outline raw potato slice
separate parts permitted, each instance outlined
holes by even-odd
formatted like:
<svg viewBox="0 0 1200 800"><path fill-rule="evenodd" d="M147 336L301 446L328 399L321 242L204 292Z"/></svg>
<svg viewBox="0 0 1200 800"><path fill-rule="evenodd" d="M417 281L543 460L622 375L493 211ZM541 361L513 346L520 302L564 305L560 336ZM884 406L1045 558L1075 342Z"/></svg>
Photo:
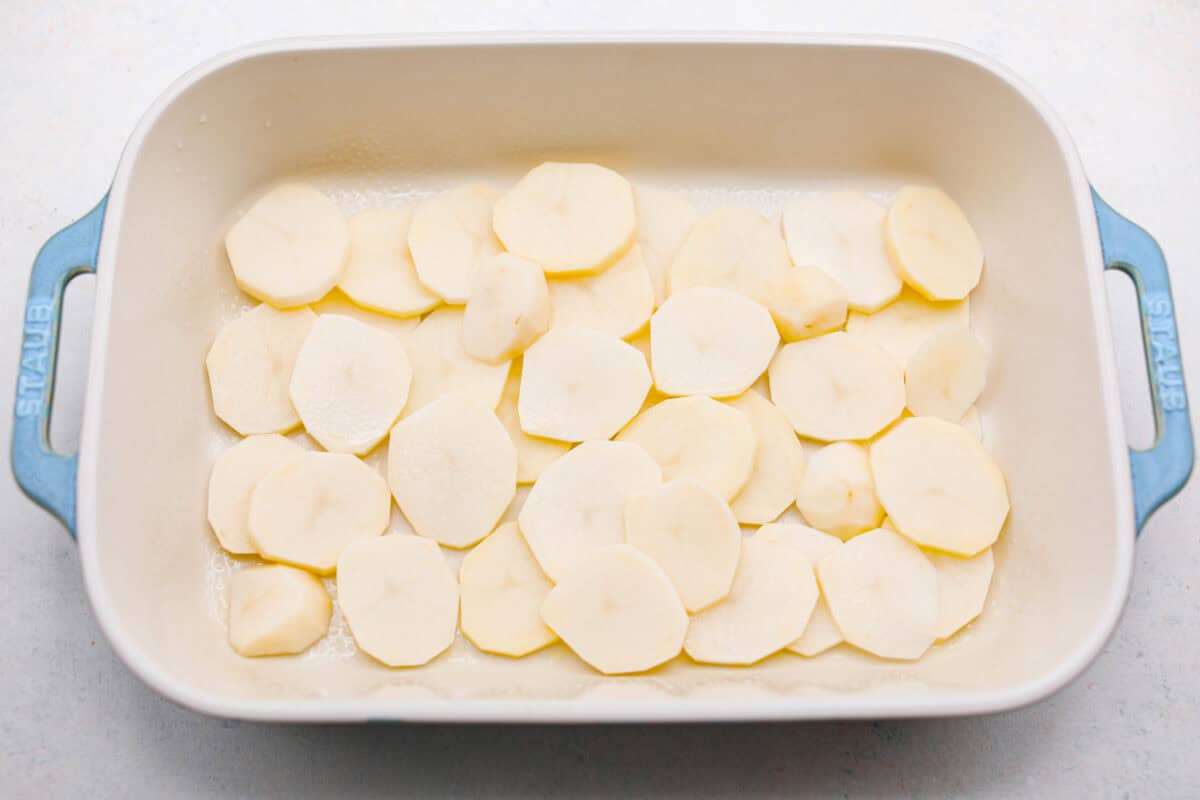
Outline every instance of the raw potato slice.
<svg viewBox="0 0 1200 800"><path fill-rule="evenodd" d="M805 194L784 211L782 225L788 248L795 264L818 267L845 288L850 309L869 312L880 308L898 296L902 283L890 262L883 240L883 226L887 208L861 192L838 191Z"/></svg>
<svg viewBox="0 0 1200 800"><path fill-rule="evenodd" d="M963 416L958 423L973 436L978 441L982 443L983 439L982 421L977 407L972 405Z"/></svg>
<svg viewBox="0 0 1200 800"><path fill-rule="evenodd" d="M246 437L222 453L215 463L210 476L208 495L208 521L221 545L226 551L236 554L250 554L256 552L248 531L248 522L250 495L265 475L302 454L305 450L277 433Z"/></svg>
<svg viewBox="0 0 1200 800"><path fill-rule="evenodd" d="M769 373L771 399L785 415L796 431L803 436L824 441L870 438L900 416L906 402L902 374L883 350L868 342L839 331L823 336L785 345L771 362Z"/></svg>
<svg viewBox="0 0 1200 800"><path fill-rule="evenodd" d="M635 185L633 188L637 215L637 242L641 247L646 266L654 288L655 306L661 305L667 297L667 277L670 266L688 234L699 217L699 213L682 193L653 187Z"/></svg>
<svg viewBox="0 0 1200 800"><path fill-rule="evenodd" d="M306 452L268 474L251 494L249 517L250 537L257 551L269 560L284 562L325 574L333 570L342 551L353 542L380 536L388 527L391 507L387 484L381 476L356 457L345 454Z"/></svg>
<svg viewBox="0 0 1200 800"><path fill-rule="evenodd" d="M847 295L845 289L821 270L815 267L798 266L773 279L766 285L762 298L785 341L797 341L841 329L847 318Z"/></svg>
<svg viewBox="0 0 1200 800"><path fill-rule="evenodd" d="M629 183L615 171L594 164L546 162L533 169L495 203L493 223L496 234L510 252L543 265L548 277L596 272L610 265L628 249L634 239L636 222L633 194Z"/></svg>
<svg viewBox="0 0 1200 800"><path fill-rule="evenodd" d="M480 184L468 184L424 200L414 213L408 233L408 243L419 281L450 304L463 304L468 301L476 275L483 265L503 249L491 229L492 210L499 193L492 187Z"/></svg>
<svg viewBox="0 0 1200 800"><path fill-rule="evenodd" d="M810 525L845 540L863 531L876 528L882 520L883 511L875 492L866 448L853 442L838 442L826 446L815 453L809 461L799 488L796 504L802 515Z"/></svg>
<svg viewBox="0 0 1200 800"><path fill-rule="evenodd" d="M756 439L754 428L746 416L735 409L704 396L669 398L641 412L617 437L617 441L638 445L660 465L664 480L672 481L681 478L690 478L705 486L727 502L736 496L749 479L755 462Z"/></svg>
<svg viewBox="0 0 1200 800"><path fill-rule="evenodd" d="M549 287L554 327L579 327L595 329L622 338L631 336L641 330L649 320L654 308L654 290L644 262L641 249L636 244L611 267L595 275L549 281Z"/></svg>
<svg viewBox="0 0 1200 800"><path fill-rule="evenodd" d="M358 305L377 312L403 317L419 315L440 304L441 298L423 286L418 279L407 240L413 212L407 209L370 209L349 218L350 254L346 269L338 285L342 292Z"/></svg>
<svg viewBox="0 0 1200 800"><path fill-rule="evenodd" d="M390 667L417 666L427 663L450 646L455 638L459 601L457 581L439 547L430 540L403 534L392 534L381 538L357 542L346 548L337 564L337 588L338 602L359 649Z"/></svg>
<svg viewBox="0 0 1200 800"><path fill-rule="evenodd" d="M777 540L799 549L815 567L816 562L838 549L842 543L837 537L800 524L790 523L779 523L761 526L754 538ZM842 642L843 638L823 596L818 598L808 625L801 636L787 646L788 650L807 657L815 656Z"/></svg>
<svg viewBox="0 0 1200 800"><path fill-rule="evenodd" d="M404 408L404 416L410 415L438 398L455 393L465 394L494 409L498 404L509 372L510 361L493 365L471 357L465 350L463 344L464 311L457 308L441 308L430 313L407 338L406 349L412 366L413 376L409 398Z"/></svg>
<svg viewBox="0 0 1200 800"><path fill-rule="evenodd" d="M775 227L759 214L743 208L726 208L709 213L695 223L675 257L668 275L668 294L672 295L694 287L708 287L730 289L756 299L761 297L764 288L771 280L793 268L785 244Z"/></svg>
<svg viewBox="0 0 1200 800"><path fill-rule="evenodd" d="M754 430L756 442L754 462L749 479L731 503L731 508L738 521L743 524L763 524L773 521L794 502L804 471L804 450L785 416L764 396L752 389L741 396L726 403L744 414Z"/></svg>
<svg viewBox="0 0 1200 800"><path fill-rule="evenodd" d="M688 616L668 577L652 559L629 545L615 544L599 550L568 572L546 597L541 610L543 621L585 662L604 674L622 674L648 670L679 655L688 627Z"/></svg>
<svg viewBox="0 0 1200 800"><path fill-rule="evenodd" d="M465 352L472 357L492 364L510 360L520 354L548 329L551 315L550 297L544 273L538 264L502 252L489 261L478 273L463 319L463 344Z"/></svg>
<svg viewBox="0 0 1200 800"><path fill-rule="evenodd" d="M895 301L873 314L850 312L846 324L846 331L856 335L862 334L887 351L902 370L914 351L933 333L946 327L960 326L965 328L969 323L969 300L938 302L929 301L907 286Z"/></svg>
<svg viewBox="0 0 1200 800"><path fill-rule="evenodd" d="M261 304L225 325L218 334L206 358L206 364L214 410L221 420L242 435L287 432L301 422L289 396L289 384L297 355L317 317L307 308L280 312L265 304Z"/></svg>
<svg viewBox="0 0 1200 800"><path fill-rule="evenodd" d="M892 262L904 281L930 300L962 300L973 290L980 280L984 256L981 243L960 207L942 190L930 187L906 186L898 192L887 214L884 228L886 243Z"/></svg>
<svg viewBox="0 0 1200 800"><path fill-rule="evenodd" d="M350 317L328 314L318 318L298 355L290 384L290 396L309 434L328 451L363 454L374 448L386 435L398 417L408 398L412 372L404 347L398 338Z"/></svg>
<svg viewBox="0 0 1200 800"><path fill-rule="evenodd" d="M938 609L936 571L921 550L903 537L889 530L876 529L852 539L819 561L816 568L822 591L837 624L847 642L883 658L914 660L922 656L935 639Z"/></svg>
<svg viewBox="0 0 1200 800"><path fill-rule="evenodd" d="M625 508L626 542L650 556L666 572L688 612L699 612L723 598L730 590L738 562L742 537L737 521L724 501L710 490L695 481L686 478L668 482L647 493L631 497Z"/></svg>
<svg viewBox="0 0 1200 800"><path fill-rule="evenodd" d="M517 459L517 484L533 483L547 466L570 449L570 444L527 434L521 428L518 409L518 395L521 378L521 367L515 364L496 412L498 418L507 431L516 449Z"/></svg>
<svg viewBox="0 0 1200 800"><path fill-rule="evenodd" d="M454 548L470 547L490 532L515 496L517 456L512 440L491 409L469 397L454 395L439 399L397 424L391 433L388 456L388 481L398 506L417 533Z"/></svg>
<svg viewBox="0 0 1200 800"><path fill-rule="evenodd" d="M986 357L982 347L974 335L966 328L955 327L940 331L928 338L911 357L905 372L907 406L915 416L934 416L954 422L961 420L982 392L986 381Z"/></svg>
<svg viewBox="0 0 1200 800"><path fill-rule="evenodd" d="M745 539L732 589L725 599L692 618L684 648L690 658L703 663L739 665L752 664L784 648L805 631L819 596L810 559L798 549L780 541L753 536Z"/></svg>
<svg viewBox="0 0 1200 800"><path fill-rule="evenodd" d="M628 498L652 489L661 483L662 475L657 463L638 446L620 442L596 441L578 446L547 467L528 495L519 515L520 530L543 571L552 581L559 581L574 564L589 559L598 549L624 541L624 510Z"/></svg>
<svg viewBox="0 0 1200 800"><path fill-rule="evenodd" d="M956 424L933 418L915 417L902 421L871 446L870 461L879 500L900 532L920 545L963 556L973 556L990 546L998 537L1009 510L1009 499L1004 477L993 459L972 435Z"/></svg>
<svg viewBox="0 0 1200 800"><path fill-rule="evenodd" d="M635 348L613 335L580 328L555 328L546 334L527 351L524 357L518 405L521 427L526 433L567 442L609 439L637 414L651 386L650 373L642 356Z"/></svg>
<svg viewBox="0 0 1200 800"><path fill-rule="evenodd" d="M982 612L993 574L994 564L992 549L988 548L974 557L966 558L935 552L925 553L937 572L938 604L937 639L948 639Z"/></svg>
<svg viewBox="0 0 1200 800"><path fill-rule="evenodd" d="M370 311L355 304L340 290L335 289L319 301L311 305L311 309L319 315L335 314L350 317L404 340L417 326L421 320L416 316L402 318Z"/></svg>
<svg viewBox="0 0 1200 800"><path fill-rule="evenodd" d="M704 394L720 397L734 396L746 391L766 370L779 342L779 336L769 312L762 306L731 290L701 287L674 293L652 317L650 326L653 369L656 387L665 394L676 395Z"/></svg>
<svg viewBox="0 0 1200 800"><path fill-rule="evenodd" d="M333 201L311 186L300 184L285 184L274 189L262 197L235 223L226 236L225 244L238 287L255 298L281 308L293 308L318 300L336 285L344 273L349 249L348 226L342 214Z"/></svg>
<svg viewBox="0 0 1200 800"><path fill-rule="evenodd" d="M461 626L464 634L482 651L518 657L531 653L555 641L558 637L543 623L540 613L542 603L553 585L541 571L520 534L516 523L507 523L499 527L465 556L460 569L461 603Z"/></svg>
<svg viewBox="0 0 1200 800"><path fill-rule="evenodd" d="M234 650L244 656L268 656L300 653L327 633L332 613L332 605L328 594L318 579L301 570L279 564L245 568L234 573L230 581L229 612L229 641Z"/></svg>

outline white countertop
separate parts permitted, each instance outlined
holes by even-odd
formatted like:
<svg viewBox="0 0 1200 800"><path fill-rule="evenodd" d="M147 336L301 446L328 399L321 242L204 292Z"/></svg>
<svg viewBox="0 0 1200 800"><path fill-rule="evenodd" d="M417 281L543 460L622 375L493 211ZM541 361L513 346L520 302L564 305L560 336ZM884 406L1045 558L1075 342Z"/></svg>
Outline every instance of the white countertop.
<svg viewBox="0 0 1200 800"><path fill-rule="evenodd" d="M1200 480L1153 517L1138 544L1132 594L1118 630L1094 665L1074 685L1035 707L991 718L884 723L636 728L278 727L223 722L198 716L158 698L119 663L94 622L82 585L76 548L60 524L22 497L7 471L0 484L6 590L0 593L0 794L7 797L222 796L436 795L669 794L692 797L738 793L885 796L1195 797L1200 788L1200 590ZM122 3L111 12L57 0L6 0L0 15L0 243L0 324L0 439L7 448L21 309L34 253L48 236L92 207L105 190L129 132L147 105L173 78L212 54L256 39L313 34L528 29L672 29L890 33L950 39L991 54L1034 84L1066 120L1094 184L1111 204L1157 236L1170 262L1192 398L1200 402L1200 215L1200 4L1195 0L944 2L791 3L785 0L571 3L546 0L327 3L321 0ZM67 308L72 337L64 346L55 439L71 450L77 439L89 296L86 289ZM1131 438L1144 444L1149 434L1131 295L1120 292L1115 324Z"/></svg>

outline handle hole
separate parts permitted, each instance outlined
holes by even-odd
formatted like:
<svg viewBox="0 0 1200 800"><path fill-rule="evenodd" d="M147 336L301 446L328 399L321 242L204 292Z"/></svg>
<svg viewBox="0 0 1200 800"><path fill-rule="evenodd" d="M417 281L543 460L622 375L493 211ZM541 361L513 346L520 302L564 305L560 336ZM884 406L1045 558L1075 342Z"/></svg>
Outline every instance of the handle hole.
<svg viewBox="0 0 1200 800"><path fill-rule="evenodd" d="M55 381L54 403L51 412L49 435L51 446L57 453L70 454L78 451L86 387L96 281L94 273L83 273L70 280L64 292Z"/></svg>
<svg viewBox="0 0 1200 800"><path fill-rule="evenodd" d="M1132 447L1144 449L1154 445L1156 431L1143 343L1139 305L1135 286L1131 278L1123 271L1112 269L1104 271L1120 387L1122 414L1129 442Z"/></svg>

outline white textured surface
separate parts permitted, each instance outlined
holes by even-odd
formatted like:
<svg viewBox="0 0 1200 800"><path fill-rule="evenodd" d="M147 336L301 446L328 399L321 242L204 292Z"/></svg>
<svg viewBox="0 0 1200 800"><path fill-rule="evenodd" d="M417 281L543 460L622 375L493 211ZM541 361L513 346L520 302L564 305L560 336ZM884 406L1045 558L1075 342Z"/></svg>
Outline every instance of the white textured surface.
<svg viewBox="0 0 1200 800"><path fill-rule="evenodd" d="M1200 594L1192 588L1200 567L1200 487L1194 484L1153 518L1139 544L1131 600L1117 632L1094 666L1064 692L1032 708L984 719L852 724L648 728L276 727L221 722L196 716L156 697L118 662L96 627L84 594L75 547L58 523L23 498L7 473L0 487L7 584L0 596L0 618L6 622L0 667L0 792L11 797L384 794L623 795L813 794L856 797L895 796L1190 797L1200 784L1194 741L1200 721ZM924 3L661 2L559 3L543 0L334 4L314 1L113 4L112 11L51 0L7 0L0 14L0 187L0 317L7 344L1 350L0 439L7 443L20 311L33 255L48 236L93 206L110 179L125 139L147 104L173 79L196 63L231 46L266 38L313 34L532 29L651 29L825 31L919 35L953 40L995 56L1035 85L1065 119L1095 186L1117 209L1151 230L1170 261L1193 398L1200 401L1200 316L1200 277L1195 195L1200 182L1200 4L1195 0ZM1136 325L1128 301L1113 312L1132 442L1148 441ZM65 345L55 440L71 448L78 437L83 337ZM86 330L90 314L87 293L68 307L68 329Z"/></svg>

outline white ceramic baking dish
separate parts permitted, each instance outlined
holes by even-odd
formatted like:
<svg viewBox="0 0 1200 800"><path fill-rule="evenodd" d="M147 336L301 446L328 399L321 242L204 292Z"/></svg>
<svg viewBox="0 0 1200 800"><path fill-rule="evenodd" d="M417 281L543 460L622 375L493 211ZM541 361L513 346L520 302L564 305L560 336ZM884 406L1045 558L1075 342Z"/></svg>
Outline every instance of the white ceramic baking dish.
<svg viewBox="0 0 1200 800"><path fill-rule="evenodd" d="M1047 696L1079 673L1109 637L1127 595L1136 529L1186 481L1193 459L1165 264L1152 239L1093 195L1067 133L1042 101L1004 68L963 48L934 42L844 37L552 36L323 39L257 45L217 58L181 78L149 110L128 143L106 202L49 241L36 260L27 309L13 443L14 472L25 490L77 532L89 595L102 628L128 666L162 694L191 708L228 717L300 721L421 720L531 722L801 719L960 715L1009 709ZM205 486L212 459L233 437L210 412L202 359L218 327L247 303L234 287L219 240L232 214L266 184L301 173L333 193L347 210L436 190L470 176L506 181L548 157L597 159L637 179L691 190L702 205L733 202L777 211L790 193L820 185L854 185L885 193L904 181L928 181L943 186L964 205L988 252L985 279L973 301L973 325L991 351L991 378L983 409L987 441L1009 478L1013 503L987 608L978 624L914 664L885 663L843 647L813 660L782 653L751 669L700 667L681 658L647 676L597 677L559 646L520 661L482 655L463 640L424 669L389 670L348 648L344 627L302 657L246 660L225 645L220 584L229 567L205 526ZM94 269L99 277L81 450L77 459L51 453L46 436L62 289L73 274ZM1138 285L1159 428L1154 449L1129 454L1122 425L1102 275L1105 266L1127 270Z"/></svg>

